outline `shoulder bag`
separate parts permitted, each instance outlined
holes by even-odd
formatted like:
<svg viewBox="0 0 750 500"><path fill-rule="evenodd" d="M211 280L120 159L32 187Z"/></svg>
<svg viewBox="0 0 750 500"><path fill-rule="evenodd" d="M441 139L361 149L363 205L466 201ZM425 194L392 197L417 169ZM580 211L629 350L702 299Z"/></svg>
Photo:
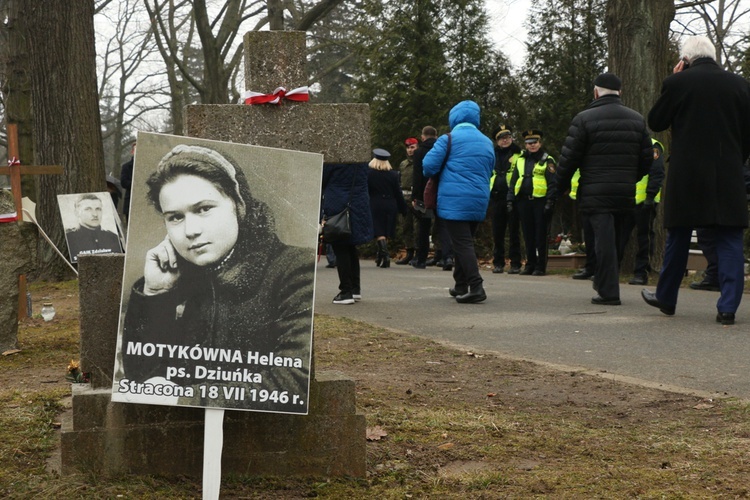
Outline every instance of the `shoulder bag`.
<svg viewBox="0 0 750 500"><path fill-rule="evenodd" d="M437 200L439 181L440 175L446 164L450 154L451 148L451 134L447 133L448 141L445 157L437 174L429 178L425 186L423 198L425 208L433 210L437 208Z"/></svg>
<svg viewBox="0 0 750 500"><path fill-rule="evenodd" d="M344 210L332 216L324 218L324 222L322 229L323 240L327 243L339 243L348 240L351 236L350 206L353 195L353 190L358 171L354 171L352 178L352 183L350 189L349 198Z"/></svg>

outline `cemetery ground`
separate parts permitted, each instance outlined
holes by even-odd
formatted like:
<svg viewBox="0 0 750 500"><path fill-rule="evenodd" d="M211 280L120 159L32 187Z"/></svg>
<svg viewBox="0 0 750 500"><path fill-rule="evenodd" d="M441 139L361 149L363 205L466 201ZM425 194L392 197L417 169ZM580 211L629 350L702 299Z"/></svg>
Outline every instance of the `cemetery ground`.
<svg viewBox="0 0 750 500"><path fill-rule="evenodd" d="M636 386L574 372L563 372L527 362L498 357L492 354L459 350L399 331L387 330L341 318L317 316L315 324L316 369L337 369L356 380L358 410L367 416L367 478L225 478L222 484L222 498L529 498L750 498L750 405L743 400L712 400ZM65 378L69 362L78 359L78 294L76 281L57 283L31 283L35 317L23 320L19 333L20 352L0 356L0 498L200 498L200 480L151 477L101 477L85 473L61 477L55 470L61 413L69 406L70 382ZM54 321L46 323L37 315L41 297L48 297L58 311Z"/></svg>

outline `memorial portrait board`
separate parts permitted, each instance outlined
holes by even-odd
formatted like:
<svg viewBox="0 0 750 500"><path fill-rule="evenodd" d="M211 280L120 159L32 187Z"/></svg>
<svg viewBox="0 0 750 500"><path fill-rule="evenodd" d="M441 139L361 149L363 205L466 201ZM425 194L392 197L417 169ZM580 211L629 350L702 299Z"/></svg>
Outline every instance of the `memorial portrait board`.
<svg viewBox="0 0 750 500"><path fill-rule="evenodd" d="M86 255L116 253L122 253L123 249L122 234L117 213L110 194L106 192L95 192L91 193L66 194L57 196L59 209L64 229L71 262L77 264L79 255Z"/></svg>
<svg viewBox="0 0 750 500"><path fill-rule="evenodd" d="M308 411L314 290L323 155L160 134L138 133L133 179L112 401L304 414Z"/></svg>

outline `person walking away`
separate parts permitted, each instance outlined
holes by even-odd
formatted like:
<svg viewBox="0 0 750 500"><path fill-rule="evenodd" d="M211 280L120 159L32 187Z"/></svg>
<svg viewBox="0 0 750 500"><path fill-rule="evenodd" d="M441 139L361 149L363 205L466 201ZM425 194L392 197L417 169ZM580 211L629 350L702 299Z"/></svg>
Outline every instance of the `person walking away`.
<svg viewBox="0 0 750 500"><path fill-rule="evenodd" d="M521 269L520 232L519 218L517 210L508 210L507 205L508 182L512 171L511 167L520 155L522 150L513 140L512 131L507 125L502 124L492 132L495 143L495 163L494 172L490 182L490 202L492 215L493 253L493 273L498 274L504 271L506 255L505 250L505 241L507 232L509 241L508 256L510 260L510 267L509 274L519 274Z"/></svg>
<svg viewBox="0 0 750 500"><path fill-rule="evenodd" d="M614 73L602 73L594 79L594 100L572 120L562 150L557 173L560 190L567 190L576 169L581 169L577 197L581 212L588 215L594 232L596 263L593 286L597 294L590 300L593 305L620 305L618 241L624 219L635 209L635 183L649 172L653 158L653 150L643 115L623 105L620 97L622 85L621 80Z"/></svg>
<svg viewBox="0 0 750 500"><path fill-rule="evenodd" d="M373 150L373 159L369 162L368 180L367 184L373 223L373 229L377 247L376 266L383 268L390 268L390 257L388 247L388 238L392 238L395 234L397 213L405 214L407 209L399 183L398 173L393 171L389 161L390 153L386 150L379 148Z"/></svg>
<svg viewBox="0 0 750 500"><path fill-rule="evenodd" d="M668 316L675 313L679 290L686 267L693 228L714 228L720 291L715 320L723 325L734 325L736 312L742 299L744 284L743 230L748 226L748 212L742 166L750 154L750 84L743 78L722 69L716 62L716 49L707 37L700 36L687 37L682 46L682 55L672 74L663 81L660 96L648 114L649 126L655 131L672 130L670 166L666 181L664 204L664 224L667 229L667 241L662 270L655 292L642 289L642 298Z"/></svg>
<svg viewBox="0 0 750 500"><path fill-rule="evenodd" d="M438 216L443 220L451 240L454 256L453 276L455 284L450 290L450 295L455 297L458 303L477 303L485 300L486 296L474 246L474 235L479 224L485 219L490 193L489 184L495 161L492 141L479 131L480 119L480 109L476 101L466 100L455 105L449 113L450 134L441 136L424 159L423 167L425 176L439 176L437 207Z"/></svg>
<svg viewBox="0 0 750 500"><path fill-rule="evenodd" d="M348 204L350 208L351 237L346 241L331 243L336 259L336 267L339 278L339 292L333 300L334 304L351 305L362 299L359 256L357 246L372 240L373 236L372 218L369 201L367 180L369 171L367 163L355 164L324 164L322 183L323 197L323 212L328 218L343 211Z"/></svg>
<svg viewBox="0 0 750 500"><path fill-rule="evenodd" d="M549 225L557 195L555 171L557 162L544 150L541 140L544 133L536 128L521 132L525 142L525 150L516 161L509 184L513 188L508 191L508 210L517 207L521 226L523 232L527 255L526 264L520 275L544 276L546 272Z"/></svg>
<svg viewBox="0 0 750 500"><path fill-rule="evenodd" d="M406 255L401 259L395 261L395 264L400 265L410 264L415 255L416 241L416 236L418 232L418 220L413 210L408 210L406 214L401 219L400 227L402 236L406 249ZM411 137L404 141L407 157L399 165L398 171L399 171L402 194L405 200L411 200L413 187L413 156L418 146L418 139Z"/></svg>
<svg viewBox="0 0 750 500"><path fill-rule="evenodd" d="M649 174L640 179L636 185L635 201L636 208L632 216L627 219L624 226L620 254L620 259L623 258L625 248L633 229L636 228L637 248L633 273L633 278L627 283L633 285L646 285L648 281L648 276L651 271L650 262L654 252L655 234L654 225L660 200L662 184L664 179L663 145L652 137L653 153L653 162Z"/></svg>

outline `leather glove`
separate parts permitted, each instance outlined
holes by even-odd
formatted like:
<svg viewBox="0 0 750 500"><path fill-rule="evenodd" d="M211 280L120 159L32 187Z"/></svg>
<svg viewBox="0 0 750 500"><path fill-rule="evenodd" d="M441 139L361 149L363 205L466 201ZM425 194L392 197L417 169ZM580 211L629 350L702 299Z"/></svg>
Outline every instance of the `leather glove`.
<svg viewBox="0 0 750 500"><path fill-rule="evenodd" d="M511 201L507 202L506 207L507 213L509 214L513 212L513 202L509 202Z"/></svg>
<svg viewBox="0 0 750 500"><path fill-rule="evenodd" d="M547 215L551 213L554 209L554 201L550 200L548 200L545 205L544 209L544 213Z"/></svg>

